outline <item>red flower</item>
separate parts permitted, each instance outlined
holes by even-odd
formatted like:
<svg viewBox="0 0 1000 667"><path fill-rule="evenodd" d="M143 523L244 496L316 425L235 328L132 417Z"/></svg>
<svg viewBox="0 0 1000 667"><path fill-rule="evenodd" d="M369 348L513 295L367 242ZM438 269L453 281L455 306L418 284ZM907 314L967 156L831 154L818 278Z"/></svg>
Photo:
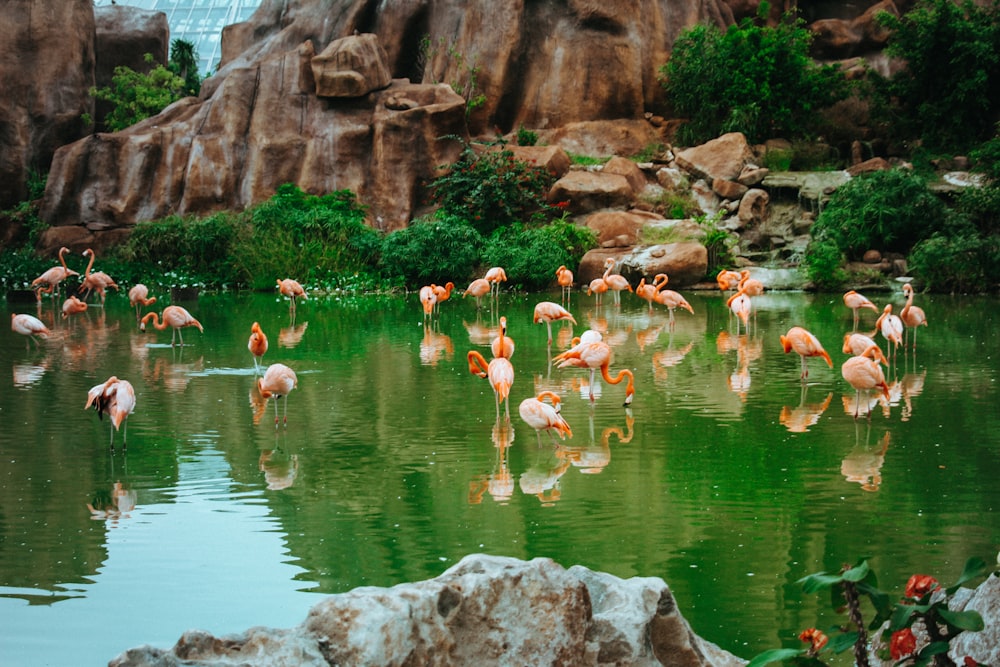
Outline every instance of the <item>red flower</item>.
<svg viewBox="0 0 1000 667"><path fill-rule="evenodd" d="M802 641L810 644L809 654L815 656L828 642L828 637L822 632L814 628L809 628L801 633L798 638Z"/></svg>
<svg viewBox="0 0 1000 667"><path fill-rule="evenodd" d="M890 644L890 653L893 660L898 660L902 658L913 654L916 650L916 638L910 628L905 628L892 634Z"/></svg>
<svg viewBox="0 0 1000 667"><path fill-rule="evenodd" d="M912 575L907 583L904 593L905 597L919 599L931 592L941 587L936 579L928 575Z"/></svg>
<svg viewBox="0 0 1000 667"><path fill-rule="evenodd" d="M560 208L568 208L570 204L570 201L566 200L558 202L556 204L555 202L554 206Z"/></svg>

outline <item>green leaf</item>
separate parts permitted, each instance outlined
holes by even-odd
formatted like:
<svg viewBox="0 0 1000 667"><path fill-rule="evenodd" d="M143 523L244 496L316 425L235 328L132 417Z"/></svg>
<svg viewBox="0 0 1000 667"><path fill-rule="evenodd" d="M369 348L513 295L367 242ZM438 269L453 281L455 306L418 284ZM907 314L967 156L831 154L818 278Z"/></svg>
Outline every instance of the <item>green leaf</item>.
<svg viewBox="0 0 1000 667"><path fill-rule="evenodd" d="M871 571L867 561L862 561L860 564L842 573L843 580L853 582L858 582L862 581L868 576Z"/></svg>
<svg viewBox="0 0 1000 667"><path fill-rule="evenodd" d="M949 649L949 642L945 641L930 642L915 655L919 659L928 658L932 656L947 653Z"/></svg>
<svg viewBox="0 0 1000 667"><path fill-rule="evenodd" d="M803 655L806 651L803 649L771 649L761 653L756 656L748 663L747 667L758 667L775 662L779 662Z"/></svg>
<svg viewBox="0 0 1000 667"><path fill-rule="evenodd" d="M806 576L798 581L803 587L805 593L813 593L823 589L842 582L843 578L841 574L832 575L822 572Z"/></svg>
<svg viewBox="0 0 1000 667"><path fill-rule="evenodd" d="M988 569L986 564L981 558L973 557L968 559L961 575L957 581L950 587L946 590L946 594L950 596L964 583L972 579L977 578L985 574Z"/></svg>
<svg viewBox="0 0 1000 667"><path fill-rule="evenodd" d="M833 636L830 641L828 647L835 653L842 653L843 651L851 649L857 641L859 633L855 631L853 632L846 632Z"/></svg>
<svg viewBox="0 0 1000 667"><path fill-rule="evenodd" d="M891 617L889 631L894 632L909 626L913 621L912 617L918 610L916 605L898 605L895 609ZM927 611L925 606L924 611Z"/></svg>
<svg viewBox="0 0 1000 667"><path fill-rule="evenodd" d="M950 625L961 630L976 632L983 630L985 626L983 619L978 612L972 610L968 611L955 612L942 608L937 611L941 619Z"/></svg>

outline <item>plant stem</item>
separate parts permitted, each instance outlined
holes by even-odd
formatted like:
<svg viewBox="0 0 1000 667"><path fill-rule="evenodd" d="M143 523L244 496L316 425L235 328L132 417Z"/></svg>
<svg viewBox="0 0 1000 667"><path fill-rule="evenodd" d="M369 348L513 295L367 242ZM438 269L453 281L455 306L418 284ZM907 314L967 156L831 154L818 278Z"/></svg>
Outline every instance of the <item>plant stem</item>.
<svg viewBox="0 0 1000 667"><path fill-rule="evenodd" d="M842 584L848 607L850 620L856 627L858 632L858 636L854 646L855 664L859 667L869 667L868 652L868 638L860 608L859 598L855 583L843 580Z"/></svg>

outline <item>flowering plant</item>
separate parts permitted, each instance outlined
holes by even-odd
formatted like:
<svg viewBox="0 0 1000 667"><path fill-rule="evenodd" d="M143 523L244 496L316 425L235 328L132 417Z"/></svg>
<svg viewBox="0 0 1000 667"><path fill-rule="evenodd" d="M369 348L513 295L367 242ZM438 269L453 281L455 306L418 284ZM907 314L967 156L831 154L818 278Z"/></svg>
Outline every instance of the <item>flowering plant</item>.
<svg viewBox="0 0 1000 667"><path fill-rule="evenodd" d="M846 609L850 622L847 626L834 628L839 633L831 639L820 630L810 628L800 634L799 639L809 645L803 649L774 649L763 652L750 661L748 667L757 667L773 662L788 660L824 665L817 657L825 649L838 653L852 647L857 667L868 667L868 631L886 625L885 632L891 633L889 643L889 655L896 665L917 666L932 664L936 667L953 667L953 663L947 655L950 641L964 631L980 631L985 626L981 617L976 611L951 611L947 602L962 584L987 572L987 566L980 558L968 559L960 578L951 586L943 588L933 576L914 574L907 582L902 599L892 604L888 594L878 589L876 576L865 559L853 567L845 565L838 573L821 572L804 577L800 582L807 593L830 589L835 609ZM864 623L860 604L861 596L867 596L876 612L868 626ZM923 631L928 640L920 647L914 626ZM966 664L976 665L976 661L966 657Z"/></svg>

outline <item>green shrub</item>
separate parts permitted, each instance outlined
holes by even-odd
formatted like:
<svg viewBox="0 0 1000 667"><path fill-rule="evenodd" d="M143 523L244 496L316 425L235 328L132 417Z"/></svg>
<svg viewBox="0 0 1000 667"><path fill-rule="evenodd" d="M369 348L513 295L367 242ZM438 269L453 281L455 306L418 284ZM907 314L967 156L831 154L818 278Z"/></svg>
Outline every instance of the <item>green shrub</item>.
<svg viewBox="0 0 1000 667"><path fill-rule="evenodd" d="M981 234L988 235L1000 234L1000 184L990 184L983 187L968 187L961 192L956 201L956 210L971 222Z"/></svg>
<svg viewBox="0 0 1000 667"><path fill-rule="evenodd" d="M593 233L588 229L563 220L539 227L529 227L516 223L499 230L487 240L483 255L484 265L504 266L510 284L527 289L541 289L553 284L556 269L561 265L576 266L585 252L596 245Z"/></svg>
<svg viewBox="0 0 1000 667"><path fill-rule="evenodd" d="M810 34L801 21L787 18L774 27L756 25L749 18L723 32L713 25L700 24L681 33L674 45L669 60L660 70L662 84L677 116L685 117L687 122L679 129L678 143L689 145L706 141L728 132L741 131L752 144L777 136L796 138L810 136L820 120L818 111L847 96L847 83L835 66L818 66L809 56ZM766 3L761 3L762 11L766 12Z"/></svg>
<svg viewBox="0 0 1000 667"><path fill-rule="evenodd" d="M511 151L501 144L488 146L481 153L467 143L459 158L447 174L434 180L431 186L433 198L447 214L465 219L485 237L498 228L515 222L527 220L537 213L550 211L545 198L555 178L546 170L516 159Z"/></svg>
<svg viewBox="0 0 1000 667"><path fill-rule="evenodd" d="M415 220L408 227L388 234L384 239L379 266L383 275L388 277L401 276L407 284L415 287L431 283L442 284L452 281L458 284L469 278L480 261L480 255L483 245L482 235L463 219L438 211L435 215Z"/></svg>
<svg viewBox="0 0 1000 667"><path fill-rule="evenodd" d="M109 102L114 107L104 120L108 131L114 132L124 129L158 113L168 106L186 95L186 81L162 65L158 65L147 74L137 72L126 66L119 66L114 69L111 86L99 89L93 88L90 92L95 98ZM153 63L152 54L146 54L145 58L147 63Z"/></svg>
<svg viewBox="0 0 1000 667"><path fill-rule="evenodd" d="M936 235L919 243L909 257L909 265L915 275L925 282L927 288L939 291L966 292L982 292L995 291L1000 283L1000 236L981 236L973 232L966 232L954 236Z"/></svg>
<svg viewBox="0 0 1000 667"><path fill-rule="evenodd" d="M538 134L535 132L527 129L522 125L520 125L517 132L517 144L520 146L533 146L537 144L538 138Z"/></svg>
<svg viewBox="0 0 1000 667"><path fill-rule="evenodd" d="M365 211L351 191L343 190L320 196L305 194L294 184L281 185L272 198L248 212L246 221L241 225L232 254L236 276L241 283L249 284L255 289L271 288L278 277L294 276L301 282L328 280L331 273L350 273L376 266L382 241L378 232L365 224Z"/></svg>
<svg viewBox="0 0 1000 667"><path fill-rule="evenodd" d="M668 219L686 219L702 214L700 207L694 200L689 193L680 192L669 190L665 190L654 197L649 197L644 200L652 206L654 211Z"/></svg>
<svg viewBox="0 0 1000 667"><path fill-rule="evenodd" d="M730 232L718 226L726 212L721 210L711 217L703 215L697 216L696 220L704 231L705 236L702 242L708 253L707 277L714 277L720 269L729 268L735 265L735 258L732 252L738 241Z"/></svg>
<svg viewBox="0 0 1000 667"><path fill-rule="evenodd" d="M852 260L860 259L864 252L873 248L888 252L906 253L919 241L959 223L950 213L944 203L929 190L923 178L907 170L893 169L859 175L837 189L817 219L812 229L813 236L823 234Z"/></svg>
<svg viewBox="0 0 1000 667"><path fill-rule="evenodd" d="M920 139L927 148L934 150L965 151L991 136L1000 105L1000 4L994 3L980 6L969 0L920 0L915 7L901 17L884 12L879 13L877 19L890 33L887 52L906 63L906 68L887 81L873 76L877 117L891 136L900 141Z"/></svg>
<svg viewBox="0 0 1000 667"><path fill-rule="evenodd" d="M822 233L813 237L807 246L805 258L805 265L807 276L819 288L823 290L835 290L847 283L848 275L844 267L845 258L844 254L836 242L829 233Z"/></svg>

